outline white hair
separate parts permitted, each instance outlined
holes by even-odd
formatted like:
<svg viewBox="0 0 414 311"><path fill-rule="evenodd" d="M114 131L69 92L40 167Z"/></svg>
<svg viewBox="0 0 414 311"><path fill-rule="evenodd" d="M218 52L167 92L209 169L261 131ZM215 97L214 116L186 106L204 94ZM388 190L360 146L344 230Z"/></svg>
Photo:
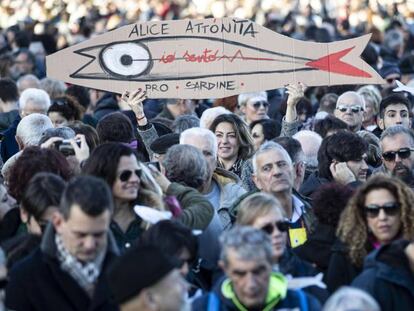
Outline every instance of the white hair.
<svg viewBox="0 0 414 311"><path fill-rule="evenodd" d="M16 84L18 88L19 92L23 92L25 89L32 88L40 88L40 81L35 75L31 74L26 74L18 79L16 83Z"/></svg>
<svg viewBox="0 0 414 311"><path fill-rule="evenodd" d="M213 151L213 155L216 159L217 155L218 149L217 139L213 132L207 129L203 128L191 128L184 131L180 134L180 144L188 144L188 140L192 138L194 138L205 139L209 141Z"/></svg>
<svg viewBox="0 0 414 311"><path fill-rule="evenodd" d="M341 103L343 99L349 97L355 97L353 98L360 102L355 104L359 104L365 111L365 101L363 97L359 94L357 92L351 91L347 91L338 97L336 105L337 108Z"/></svg>
<svg viewBox="0 0 414 311"><path fill-rule="evenodd" d="M267 101L268 99L267 93L265 92L257 92L255 93L244 93L239 95L238 98L238 103L239 107L245 106L249 100L250 100L254 98L258 98L256 99L261 100Z"/></svg>
<svg viewBox="0 0 414 311"><path fill-rule="evenodd" d="M257 174L257 169L258 171L257 162L257 157L263 153L273 150L277 151L282 153L286 161L291 165L293 164L292 160L289 155L287 151L279 144L273 141L268 141L263 144L260 147L253 156L252 160L253 168L253 172L256 176Z"/></svg>
<svg viewBox="0 0 414 311"><path fill-rule="evenodd" d="M208 129L216 118L220 115L225 114L231 114L231 111L221 106L210 108L204 111L200 119L200 127Z"/></svg>
<svg viewBox="0 0 414 311"><path fill-rule="evenodd" d="M46 91L39 89L32 88L28 88L21 93L19 100L19 106L20 110L24 110L26 104L30 101L37 106L38 109L40 109L44 110L45 114L46 114L51 104L49 95Z"/></svg>
<svg viewBox="0 0 414 311"><path fill-rule="evenodd" d="M322 142L322 137L315 132L308 130L302 130L293 135L293 138L299 141L301 145L304 155L304 160L308 166L313 167L318 167L318 162L317 155Z"/></svg>
<svg viewBox="0 0 414 311"><path fill-rule="evenodd" d="M47 130L54 127L51 121L45 114L34 113L24 117L18 124L16 132L16 136L20 138L24 146L31 146L38 145L43 133Z"/></svg>
<svg viewBox="0 0 414 311"><path fill-rule="evenodd" d="M357 288L347 287L342 287L332 295L326 302L324 306L323 311L337 311L356 310L375 311L379 311L381 310L378 304L373 297L366 292L362 290Z"/></svg>

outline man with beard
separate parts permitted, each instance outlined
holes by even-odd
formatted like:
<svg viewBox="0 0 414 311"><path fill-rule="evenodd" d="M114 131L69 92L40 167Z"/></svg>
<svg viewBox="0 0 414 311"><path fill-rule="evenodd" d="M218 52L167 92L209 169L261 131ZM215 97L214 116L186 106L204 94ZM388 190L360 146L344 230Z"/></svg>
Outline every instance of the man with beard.
<svg viewBox="0 0 414 311"><path fill-rule="evenodd" d="M383 165L381 169L386 172L401 179L413 188L414 184L413 170L414 166L414 132L402 125L396 125L386 129L381 136L380 141L382 153Z"/></svg>

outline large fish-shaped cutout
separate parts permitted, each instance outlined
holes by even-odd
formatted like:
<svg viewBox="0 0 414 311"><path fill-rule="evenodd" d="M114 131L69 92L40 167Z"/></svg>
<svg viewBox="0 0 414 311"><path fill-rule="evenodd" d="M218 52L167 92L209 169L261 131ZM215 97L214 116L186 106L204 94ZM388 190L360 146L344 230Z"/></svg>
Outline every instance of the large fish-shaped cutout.
<svg viewBox="0 0 414 311"><path fill-rule="evenodd" d="M145 89L149 98L219 98L247 92L261 91L282 87L289 83L301 82L309 86L349 84L380 84L385 83L377 72L359 57L371 35L367 35L353 39L328 43L319 43L296 40L279 34L248 20L232 18L215 19L162 21L139 23L121 27L55 53L46 58L48 76L65 82L118 93L128 90Z"/></svg>

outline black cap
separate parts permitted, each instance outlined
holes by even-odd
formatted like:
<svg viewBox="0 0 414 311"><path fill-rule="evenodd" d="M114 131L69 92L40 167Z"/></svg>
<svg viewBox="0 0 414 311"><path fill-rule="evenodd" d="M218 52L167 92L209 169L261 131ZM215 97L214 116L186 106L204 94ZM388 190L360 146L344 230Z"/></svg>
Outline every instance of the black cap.
<svg viewBox="0 0 414 311"><path fill-rule="evenodd" d="M159 137L151 143L150 148L154 153L161 154L165 154L168 150L168 149L174 145L179 144L179 142L180 134L176 133L171 133Z"/></svg>
<svg viewBox="0 0 414 311"><path fill-rule="evenodd" d="M140 246L131 248L122 256L116 259L113 265L108 269L108 277L109 285L116 302L119 304L126 302L140 293L143 289L154 285L166 276L170 272L177 267L176 263L171 259L163 254L156 246L150 245L145 246Z"/></svg>

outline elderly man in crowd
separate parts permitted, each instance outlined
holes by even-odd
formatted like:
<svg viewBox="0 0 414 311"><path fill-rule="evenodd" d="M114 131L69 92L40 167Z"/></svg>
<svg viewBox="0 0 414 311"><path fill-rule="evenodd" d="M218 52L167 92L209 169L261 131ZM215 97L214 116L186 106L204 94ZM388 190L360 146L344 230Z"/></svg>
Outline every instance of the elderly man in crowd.
<svg viewBox="0 0 414 311"><path fill-rule="evenodd" d="M315 224L315 217L309 204L298 196L293 194L294 180L295 175L293 162L286 150L280 145L274 142L265 142L255 154L252 161L254 173L253 178L257 188L261 191L271 194L279 200L286 215L289 222L289 236L288 243L292 248L305 243L308 234L313 231Z"/></svg>
<svg viewBox="0 0 414 311"><path fill-rule="evenodd" d="M361 130L364 114L365 105L362 96L357 93L353 91L348 91L339 96L337 101L335 110L334 115L338 118L346 123L351 131L356 132Z"/></svg>
<svg viewBox="0 0 414 311"><path fill-rule="evenodd" d="M1 144L1 156L4 163L12 156L19 151L19 148L15 138L17 127L22 118L29 115L33 113L38 113L46 115L48 109L50 105L50 97L45 91L38 89L29 88L22 92L19 99L19 115L14 121L11 125L4 133L4 138Z"/></svg>
<svg viewBox="0 0 414 311"><path fill-rule="evenodd" d="M286 280L281 274L272 272L272 248L269 236L262 231L249 227L236 227L223 234L221 241L222 247L220 265L227 277L216 286L213 291L195 300L193 304L193 310L270 310L320 310L319 301L300 290L296 291L288 290Z"/></svg>
<svg viewBox="0 0 414 311"><path fill-rule="evenodd" d="M217 167L217 137L209 130L201 128L192 128L184 131L180 137L180 144L192 145L201 151L206 160L208 170L206 179L201 190L200 190L213 206L219 215L222 225L225 230L229 229L231 224L228 210L237 198L245 193L245 191L238 183L238 177L234 174L221 168Z"/></svg>

